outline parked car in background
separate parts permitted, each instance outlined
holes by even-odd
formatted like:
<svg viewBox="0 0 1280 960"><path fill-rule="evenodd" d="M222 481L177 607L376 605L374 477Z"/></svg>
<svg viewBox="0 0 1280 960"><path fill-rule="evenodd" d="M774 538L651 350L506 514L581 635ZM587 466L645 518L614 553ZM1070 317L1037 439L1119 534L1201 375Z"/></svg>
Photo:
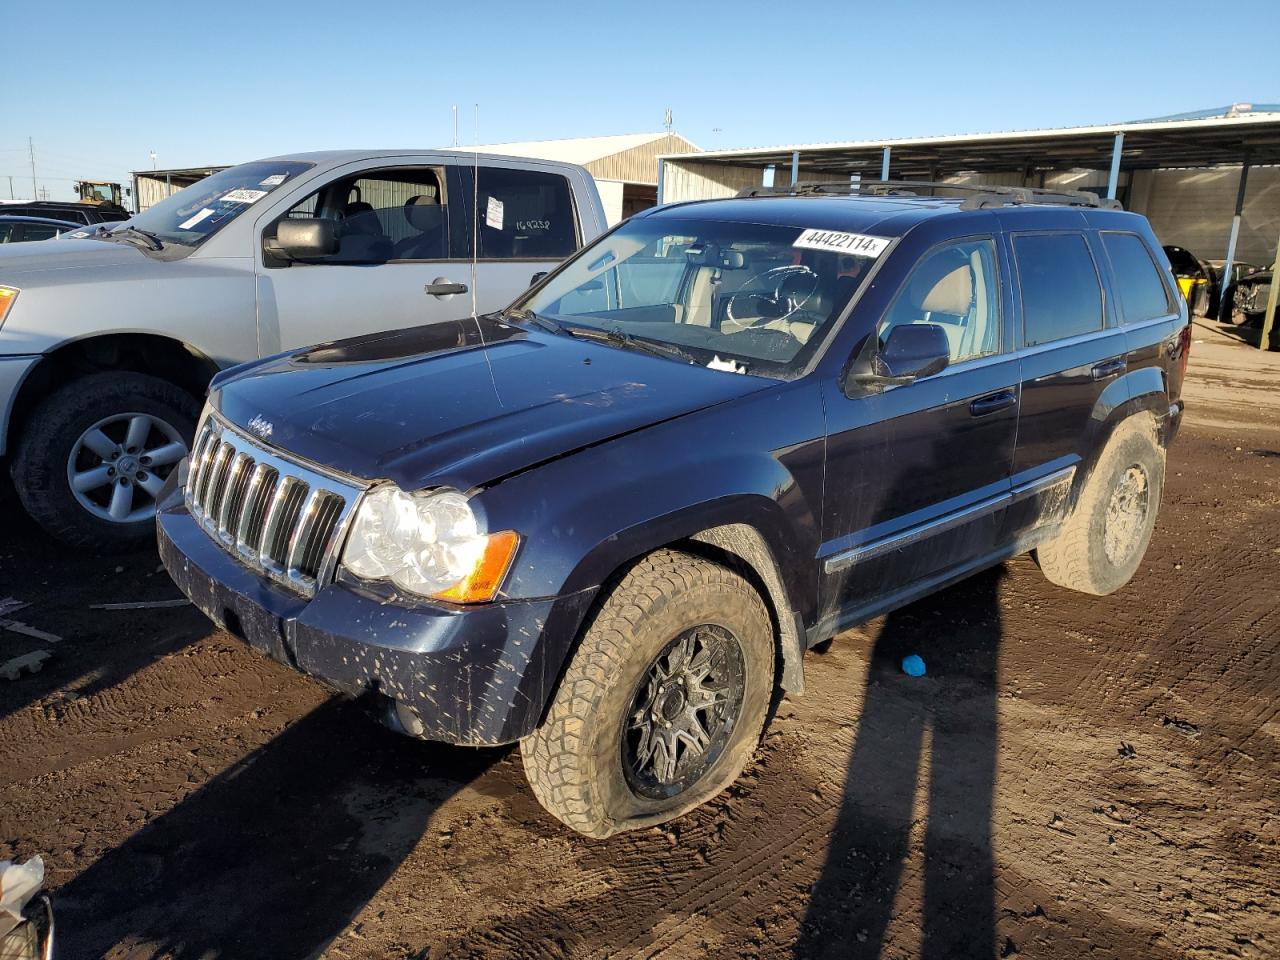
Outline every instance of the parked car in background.
<svg viewBox="0 0 1280 960"><path fill-rule="evenodd" d="M193 452L163 488L157 527L162 560L179 587L214 621L271 656L368 703L388 724L415 737L473 745L517 742L535 796L570 828L596 837L667 821L721 792L749 762L777 689L803 690L803 652L844 630L1028 550L1051 582L1095 595L1119 590L1137 571L1155 526L1191 340L1186 308L1147 220L1086 195L985 188L967 199L849 196L849 183L802 193L667 205L640 213L584 250L504 311L386 334L345 339L249 363L214 379Z"/></svg>
<svg viewBox="0 0 1280 960"><path fill-rule="evenodd" d="M55 244L0 245L0 444L23 505L45 529L71 543L106 547L139 542L153 536L155 499L165 479L189 449L206 384L223 367L323 340L400 328L498 308L607 226L593 178L581 167L553 162L434 151L335 151L273 158L223 170L145 210L125 223L86 227L81 238L62 238Z"/></svg>
<svg viewBox="0 0 1280 960"><path fill-rule="evenodd" d="M1267 307L1274 275L1272 267L1255 270L1239 279L1234 287L1232 304L1233 308L1232 319L1234 323L1261 328Z"/></svg>
<svg viewBox="0 0 1280 960"><path fill-rule="evenodd" d="M74 202L42 201L24 202L0 203L0 215L13 216L26 216L50 218L86 225L124 221L130 214L121 207Z"/></svg>
<svg viewBox="0 0 1280 960"><path fill-rule="evenodd" d="M0 244L43 240L55 238L67 233L83 229L83 224L61 220L38 217L0 215Z"/></svg>
<svg viewBox="0 0 1280 960"><path fill-rule="evenodd" d="M1164 245L1163 250L1169 261L1180 291L1186 300L1192 316L1217 317L1216 306L1218 302L1218 271L1209 263L1182 247L1174 245Z"/></svg>

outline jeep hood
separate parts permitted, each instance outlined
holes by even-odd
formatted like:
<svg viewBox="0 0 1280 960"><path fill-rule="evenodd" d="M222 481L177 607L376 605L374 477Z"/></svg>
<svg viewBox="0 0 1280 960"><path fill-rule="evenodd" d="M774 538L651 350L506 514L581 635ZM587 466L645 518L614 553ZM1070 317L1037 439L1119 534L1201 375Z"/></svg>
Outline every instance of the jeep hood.
<svg viewBox="0 0 1280 960"><path fill-rule="evenodd" d="M772 380L720 371L555 334L529 331L488 318L469 318L316 346L236 368L215 379L209 399L226 419L283 451L357 477L391 480L405 490L446 484L464 491L611 438L772 386Z"/></svg>

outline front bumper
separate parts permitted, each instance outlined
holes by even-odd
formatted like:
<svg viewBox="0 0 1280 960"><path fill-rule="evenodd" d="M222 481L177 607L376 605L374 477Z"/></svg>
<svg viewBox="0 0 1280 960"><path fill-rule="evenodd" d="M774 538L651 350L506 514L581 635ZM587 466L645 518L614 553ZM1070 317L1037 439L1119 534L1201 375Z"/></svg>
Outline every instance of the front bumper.
<svg viewBox="0 0 1280 960"><path fill-rule="evenodd" d="M21 385L34 365L41 359L41 355L0 355L0 457L7 452L8 429L14 401Z"/></svg>
<svg viewBox="0 0 1280 960"><path fill-rule="evenodd" d="M558 599L517 600L454 608L428 603L402 604L368 593L355 584L337 582L322 586L312 600L293 594L244 566L216 544L186 509L179 487L171 481L160 498L157 531L161 560L180 589L215 623L277 660L352 696L371 695L388 707L391 700L412 708L423 727L415 736L458 744L481 745L513 742L533 732L558 679L559 665L547 663L547 636L575 628L591 598L591 592ZM379 711L390 724L405 729L386 709Z"/></svg>

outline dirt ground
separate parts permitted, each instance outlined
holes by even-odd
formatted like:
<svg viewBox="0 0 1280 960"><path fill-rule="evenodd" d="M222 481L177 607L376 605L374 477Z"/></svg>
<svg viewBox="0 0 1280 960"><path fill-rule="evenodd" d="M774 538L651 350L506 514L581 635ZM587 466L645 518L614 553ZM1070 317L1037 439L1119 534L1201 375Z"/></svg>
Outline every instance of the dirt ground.
<svg viewBox="0 0 1280 960"><path fill-rule="evenodd" d="M783 701L754 765L730 792L668 827L596 842L567 833L533 801L512 749L477 751L414 742L382 730L316 684L254 654L188 607L134 611L91 610L91 604L177 597L152 552L108 559L68 554L43 538L7 504L0 539L0 595L28 604L5 617L62 637L56 644L0 629L0 660L43 647L54 654L38 674L0 683L0 858L44 855L56 897L62 957L290 958L617 957L1280 957L1280 609L1280 354L1263 355L1197 326L1187 424L1171 455L1163 512L1142 572L1121 594L1093 599L1050 586L1026 557L851 633L807 660L808 695ZM903 652L920 652L930 672L912 680L897 667Z"/></svg>

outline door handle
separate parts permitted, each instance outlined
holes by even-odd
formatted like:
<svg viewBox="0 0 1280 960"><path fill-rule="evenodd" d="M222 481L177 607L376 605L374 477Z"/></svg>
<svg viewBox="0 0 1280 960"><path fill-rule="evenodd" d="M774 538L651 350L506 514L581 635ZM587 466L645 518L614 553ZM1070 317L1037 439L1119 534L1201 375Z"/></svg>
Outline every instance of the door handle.
<svg viewBox="0 0 1280 960"><path fill-rule="evenodd" d="M1092 367L1091 374L1094 381L1107 379L1127 370L1127 361L1124 357L1111 360L1105 361Z"/></svg>
<svg viewBox="0 0 1280 960"><path fill-rule="evenodd" d="M1008 389L997 393L982 397L971 402L970 407L971 415L975 417L986 416L1016 405L1017 399L1015 394Z"/></svg>
<svg viewBox="0 0 1280 960"><path fill-rule="evenodd" d="M466 293L468 289L467 284L449 281L445 278L438 278L432 282L424 286L424 293L438 297Z"/></svg>

